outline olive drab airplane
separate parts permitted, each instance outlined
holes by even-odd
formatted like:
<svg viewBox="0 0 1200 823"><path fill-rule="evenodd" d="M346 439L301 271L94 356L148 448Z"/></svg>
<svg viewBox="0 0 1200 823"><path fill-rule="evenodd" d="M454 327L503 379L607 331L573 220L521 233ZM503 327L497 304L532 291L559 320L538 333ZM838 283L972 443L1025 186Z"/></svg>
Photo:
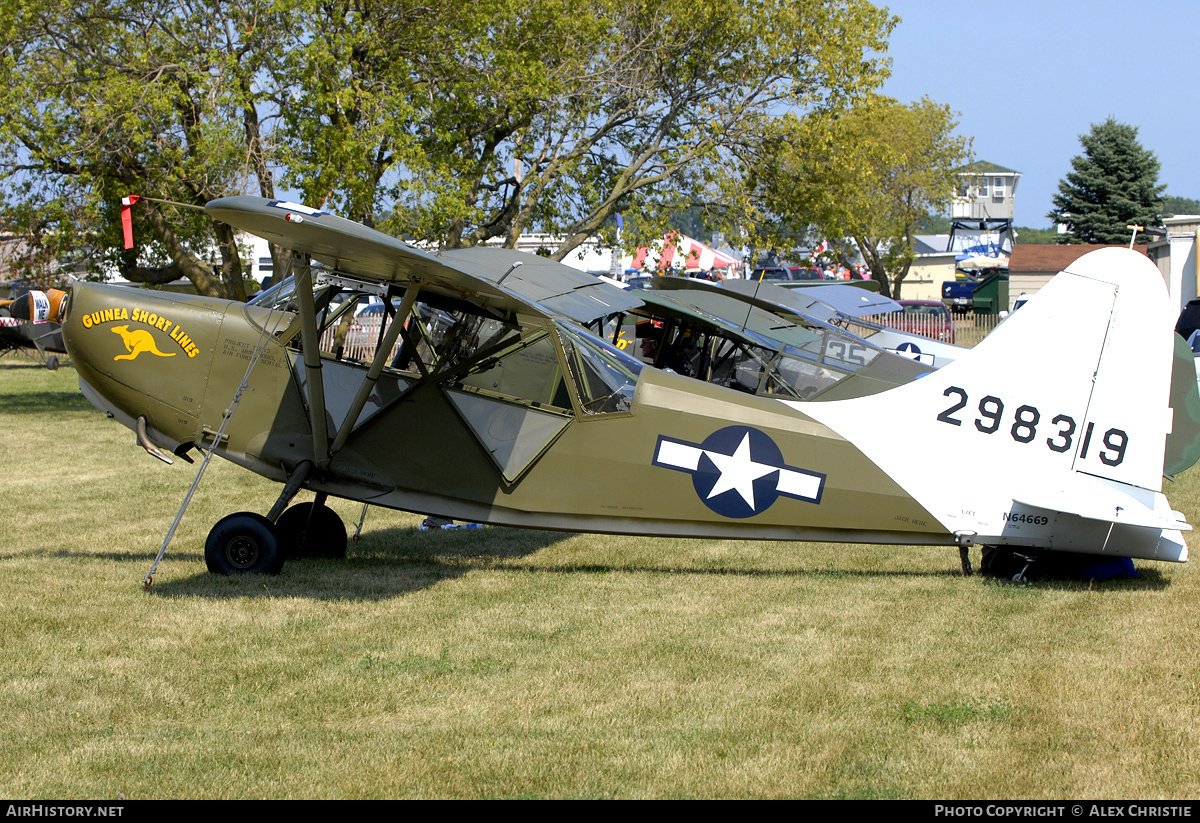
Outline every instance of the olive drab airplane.
<svg viewBox="0 0 1200 823"><path fill-rule="evenodd" d="M631 310L645 362L727 387L762 395L826 401L880 392L910 381L953 360L944 353L961 348L897 330L879 346L875 340L891 331L863 320L864 316L901 309L899 303L860 288L842 284L806 287L802 294L770 284L735 279L719 285L693 278L657 276L636 293L644 304ZM595 331L629 352L628 317L624 313ZM871 340L849 331L850 327L871 336Z"/></svg>
<svg viewBox="0 0 1200 823"><path fill-rule="evenodd" d="M733 279L724 281L722 287L753 301L773 313L811 319L835 325L881 349L934 368L940 368L957 358L964 351L961 347L925 336L880 325L878 315L901 312L903 307L894 300L849 284L834 284L786 288L775 283ZM809 281L791 281L795 283L805 283Z"/></svg>
<svg viewBox="0 0 1200 823"><path fill-rule="evenodd" d="M879 392L910 381L931 369L891 353L810 313L799 314L701 280L677 277L654 277L653 286L634 292L642 304L594 326L597 333L628 352L632 349L645 363L720 385L759 395L822 400Z"/></svg>
<svg viewBox="0 0 1200 823"><path fill-rule="evenodd" d="M1187 524L1161 493L1163 477L1195 462L1200 440L1200 399L1194 375L1184 380L1172 339L1174 318L1159 271L1145 257L1119 248L1084 255L981 343L939 370L924 370L869 393L822 391L822 399L752 394L646 365L583 328L645 305L639 296L544 258L488 247L430 253L318 209L248 196L209 202L210 216L292 250L292 277L250 304L79 282L57 312L84 393L96 406L138 433L138 443L163 460L205 449L285 485L267 514L232 513L211 528L204 551L209 570L224 574L277 572L290 554L345 554L345 527L325 502L329 496L485 524L636 535L938 545L958 548L966 571L971 545L1004 547L1031 556L1061 552L1185 562ZM357 305L381 297L387 316L369 362L345 356ZM841 360L828 370L829 381L853 380L854 365ZM969 483L948 469L955 456L970 458ZM317 493L316 501L287 507L301 488Z"/></svg>

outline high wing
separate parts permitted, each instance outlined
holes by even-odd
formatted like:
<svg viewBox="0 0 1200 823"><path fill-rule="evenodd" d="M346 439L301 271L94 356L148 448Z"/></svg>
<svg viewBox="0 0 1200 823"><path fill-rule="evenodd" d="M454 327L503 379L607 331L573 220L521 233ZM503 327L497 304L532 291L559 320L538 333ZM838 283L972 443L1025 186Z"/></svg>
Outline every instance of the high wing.
<svg viewBox="0 0 1200 823"><path fill-rule="evenodd" d="M393 237L329 213L293 202L238 196L211 201L206 210L214 218L317 260L334 270L372 281L401 285L416 283L507 313L530 312L549 317L562 316L583 323L641 305L637 296L558 262L517 251L490 248L428 252Z"/></svg>
<svg viewBox="0 0 1200 823"><path fill-rule="evenodd" d="M647 305L635 313L664 316L741 344L748 351L756 347L769 353L758 357L763 361L747 378L745 365L723 383L761 393L790 393L805 400L830 400L876 393L908 382L928 372L929 368L908 358L898 356L829 322L782 307L772 301L697 279L673 277L658 277L651 279L652 288L639 292ZM791 301L797 308L801 301Z"/></svg>
<svg viewBox="0 0 1200 823"><path fill-rule="evenodd" d="M798 289L785 288L773 283L739 279L729 279L722 282L721 287L752 299L757 304L773 310L781 310L832 323L837 317L856 318L901 310L900 304L875 292L845 284L816 285Z"/></svg>
<svg viewBox="0 0 1200 823"><path fill-rule="evenodd" d="M641 296L647 305L645 311L675 314L682 320L711 324L729 337L776 349L788 346L798 348L820 347L821 335L807 326L770 313L702 281L676 277L657 277L652 289L642 290Z"/></svg>

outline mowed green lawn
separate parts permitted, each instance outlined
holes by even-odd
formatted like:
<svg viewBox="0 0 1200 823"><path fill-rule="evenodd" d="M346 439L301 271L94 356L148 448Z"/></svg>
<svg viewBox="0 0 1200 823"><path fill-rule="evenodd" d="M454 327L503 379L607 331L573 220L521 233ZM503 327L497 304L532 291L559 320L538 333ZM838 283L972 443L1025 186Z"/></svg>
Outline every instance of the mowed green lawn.
<svg viewBox="0 0 1200 823"><path fill-rule="evenodd" d="M136 447L133 434L87 404L69 367L52 374L9 356L0 369L0 796L33 798L572 797L1194 798L1200 794L1200 585L1196 566L1140 562L1135 582L1016 584L961 577L955 549L621 538L498 529L419 533L417 516L373 509L347 561L290 561L279 577L216 578L203 567L203 540L214 521L235 510L267 511L280 488L219 460L213 463L148 593L141 582L195 473L194 465L165 466ZM1195 469L1167 489L1175 506L1200 523L1200 480ZM352 531L360 506L336 503ZM960 464L960 484L988 468Z"/></svg>

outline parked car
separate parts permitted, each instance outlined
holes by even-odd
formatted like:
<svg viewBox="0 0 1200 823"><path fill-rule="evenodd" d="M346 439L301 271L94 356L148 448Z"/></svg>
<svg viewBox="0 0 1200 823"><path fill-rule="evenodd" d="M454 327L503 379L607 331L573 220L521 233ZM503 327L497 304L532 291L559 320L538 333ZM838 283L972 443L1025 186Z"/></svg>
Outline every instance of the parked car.
<svg viewBox="0 0 1200 823"><path fill-rule="evenodd" d="M957 313L967 313L972 309L974 301L974 291L978 285L978 281L972 280L955 280L942 283L942 295L944 303Z"/></svg>
<svg viewBox="0 0 1200 823"><path fill-rule="evenodd" d="M955 327L951 313L942 302L929 300L900 300L902 312L892 314L888 325L899 330L929 337L953 344L955 340Z"/></svg>
<svg viewBox="0 0 1200 823"><path fill-rule="evenodd" d="M1200 297L1189 300L1180 313L1174 330L1187 341L1195 331L1200 328Z"/></svg>
<svg viewBox="0 0 1200 823"><path fill-rule="evenodd" d="M791 280L822 280L826 279L821 269L814 267L806 267L795 266L788 268L792 275Z"/></svg>

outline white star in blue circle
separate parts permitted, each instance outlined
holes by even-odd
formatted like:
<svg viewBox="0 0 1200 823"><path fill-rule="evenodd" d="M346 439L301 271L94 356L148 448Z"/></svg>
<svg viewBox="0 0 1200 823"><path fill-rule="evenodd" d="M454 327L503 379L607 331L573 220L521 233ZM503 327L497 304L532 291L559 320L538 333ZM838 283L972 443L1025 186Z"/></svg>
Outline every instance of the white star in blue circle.
<svg viewBox="0 0 1200 823"><path fill-rule="evenodd" d="M660 436L655 450L654 465L691 474L695 490L703 503L719 515L734 518L751 517L766 510L782 495L819 504L826 475L786 465L778 447L770 437L759 430L744 426L732 426L717 430L700 445Z"/></svg>

